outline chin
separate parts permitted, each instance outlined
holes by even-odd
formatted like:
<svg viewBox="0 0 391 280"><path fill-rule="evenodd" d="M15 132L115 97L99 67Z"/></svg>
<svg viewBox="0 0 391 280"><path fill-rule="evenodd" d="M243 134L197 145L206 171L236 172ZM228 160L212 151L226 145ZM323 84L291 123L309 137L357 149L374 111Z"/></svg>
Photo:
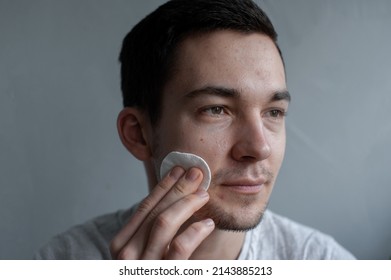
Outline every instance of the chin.
<svg viewBox="0 0 391 280"><path fill-rule="evenodd" d="M198 220L209 218L213 219L216 228L221 230L232 231L237 231L239 232L248 231L256 227L261 221L263 217L264 212L267 207L267 203L259 204L260 203L255 204L248 201L244 201L239 205L232 206L227 208L226 206L218 202L211 199L207 204L194 214L195 218Z"/></svg>

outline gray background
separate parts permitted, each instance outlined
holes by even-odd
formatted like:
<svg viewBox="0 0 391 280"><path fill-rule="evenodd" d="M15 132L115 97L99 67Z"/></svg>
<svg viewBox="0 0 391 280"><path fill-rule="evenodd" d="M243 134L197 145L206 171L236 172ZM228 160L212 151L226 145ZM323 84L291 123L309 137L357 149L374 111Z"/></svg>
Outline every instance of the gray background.
<svg viewBox="0 0 391 280"><path fill-rule="evenodd" d="M164 1L76 1L20 1L0 1L0 259L27 259L49 238L73 225L109 211L127 207L146 195L146 180L142 165L131 157L122 146L116 133L116 118L121 106L117 57L123 37L133 25ZM391 1L285 0L258 1L268 13L277 28L287 67L288 85L293 97L287 124L288 140L286 158L270 204L274 211L333 235L340 243L361 259L388 259L391 255L391 174L390 170L391 116L391 81L390 76L391 54Z"/></svg>

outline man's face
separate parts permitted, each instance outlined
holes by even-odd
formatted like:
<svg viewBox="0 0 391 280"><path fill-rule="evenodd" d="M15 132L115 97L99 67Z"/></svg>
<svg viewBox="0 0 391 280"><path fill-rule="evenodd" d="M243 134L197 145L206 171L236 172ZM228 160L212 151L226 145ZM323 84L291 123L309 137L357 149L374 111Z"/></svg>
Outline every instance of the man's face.
<svg viewBox="0 0 391 280"><path fill-rule="evenodd" d="M194 215L196 219L213 218L218 228L232 230L246 230L258 224L267 205L277 175L283 159L285 148L285 114L288 108L289 98L286 87L283 63L276 47L269 37L257 33L245 34L232 31L218 31L212 33L188 37L179 46L173 72L163 91L162 112L161 117L154 131L153 156L157 167L166 154L174 150L196 154L205 159L211 169L212 181L209 189L210 201Z"/></svg>

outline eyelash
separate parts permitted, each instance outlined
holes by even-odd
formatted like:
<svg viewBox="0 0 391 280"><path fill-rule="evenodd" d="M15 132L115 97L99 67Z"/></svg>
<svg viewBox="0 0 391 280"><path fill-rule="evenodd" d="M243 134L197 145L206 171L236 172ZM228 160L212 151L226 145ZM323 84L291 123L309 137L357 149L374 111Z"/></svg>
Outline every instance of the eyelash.
<svg viewBox="0 0 391 280"><path fill-rule="evenodd" d="M283 110L277 109L273 109L267 112L267 114L269 114L271 118L276 119L278 119L283 118L287 116L287 112ZM279 115L277 116L273 116L275 113Z"/></svg>
<svg viewBox="0 0 391 280"><path fill-rule="evenodd" d="M223 106L216 105L208 107L202 109L202 112L205 113L215 116L218 116L225 112L225 107ZM217 113L212 111L216 110L214 109L218 109L220 111Z"/></svg>

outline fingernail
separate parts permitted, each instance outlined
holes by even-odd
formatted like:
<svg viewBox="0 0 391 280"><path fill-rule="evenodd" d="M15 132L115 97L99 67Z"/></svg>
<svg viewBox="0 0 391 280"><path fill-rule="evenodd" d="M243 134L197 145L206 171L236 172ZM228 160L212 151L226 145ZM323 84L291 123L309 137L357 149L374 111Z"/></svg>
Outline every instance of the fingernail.
<svg viewBox="0 0 391 280"><path fill-rule="evenodd" d="M191 168L186 174L186 179L190 181L194 181L200 176L200 172L196 169L195 168Z"/></svg>
<svg viewBox="0 0 391 280"><path fill-rule="evenodd" d="M203 220L202 222L209 227L211 227L215 225L213 220L210 218Z"/></svg>
<svg viewBox="0 0 391 280"><path fill-rule="evenodd" d="M183 168L176 166L178 167L174 167L171 171L169 175L171 177L176 180L177 180L184 174L185 170Z"/></svg>

